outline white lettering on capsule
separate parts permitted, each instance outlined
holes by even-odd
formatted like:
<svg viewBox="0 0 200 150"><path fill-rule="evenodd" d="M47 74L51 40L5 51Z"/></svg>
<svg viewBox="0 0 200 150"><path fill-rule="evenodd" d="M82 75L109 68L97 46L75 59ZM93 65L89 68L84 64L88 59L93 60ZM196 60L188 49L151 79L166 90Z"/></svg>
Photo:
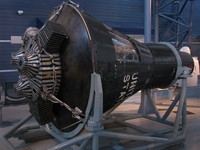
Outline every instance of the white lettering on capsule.
<svg viewBox="0 0 200 150"><path fill-rule="evenodd" d="M138 73L138 72L131 75L125 75L123 79L123 84L124 84L122 88L123 89L120 93L119 98L118 96L118 101L120 101L132 95L135 89L138 79Z"/></svg>

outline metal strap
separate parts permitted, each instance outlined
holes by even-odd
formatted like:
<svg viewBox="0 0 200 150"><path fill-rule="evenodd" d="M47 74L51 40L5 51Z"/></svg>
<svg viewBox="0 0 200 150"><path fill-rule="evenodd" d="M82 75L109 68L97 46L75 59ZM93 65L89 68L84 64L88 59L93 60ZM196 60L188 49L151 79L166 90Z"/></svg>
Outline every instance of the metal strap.
<svg viewBox="0 0 200 150"><path fill-rule="evenodd" d="M85 116L80 109L76 107L75 109L72 108L68 105L60 100L52 94L49 94L48 96L48 100L49 100L54 103L59 103L72 113L72 117L75 118L76 118L82 122L85 120L80 116Z"/></svg>

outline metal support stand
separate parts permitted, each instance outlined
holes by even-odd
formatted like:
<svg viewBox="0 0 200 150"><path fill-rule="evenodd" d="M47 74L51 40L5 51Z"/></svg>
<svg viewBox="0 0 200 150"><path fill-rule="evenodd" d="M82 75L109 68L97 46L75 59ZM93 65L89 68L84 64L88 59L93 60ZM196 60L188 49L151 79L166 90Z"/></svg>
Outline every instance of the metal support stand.
<svg viewBox="0 0 200 150"><path fill-rule="evenodd" d="M142 90L141 93L141 102L140 106L138 110L138 113L145 114L143 115L148 114L152 114L155 112L154 109L153 103L155 106L156 95L155 97L155 92L154 90L146 89L147 90ZM151 97L151 101L150 102L149 97Z"/></svg>
<svg viewBox="0 0 200 150"><path fill-rule="evenodd" d="M141 114L130 116L117 117L109 116L103 116L103 95L101 82L100 75L96 74L93 74L92 77L94 80L94 90L93 88L94 95L92 111L89 115L89 119L85 126L87 133L73 138L57 145L51 148L50 150L59 150L65 148L70 147L76 143L76 149L88 149L87 145L90 141L90 149L94 150L98 150L100 145L99 142L100 138L105 137L115 139L123 139L133 141L140 141L151 142L151 143L141 147L137 147L137 149L145 149L149 148L154 149L158 147L166 147L183 141L185 137L186 115L186 100L185 96L186 90L186 80L187 76L183 71L183 75L181 76L183 84L182 88L180 92L164 115L161 117L157 108L151 96L150 90L145 90L145 93L144 93L152 106L155 114L155 118L151 115ZM124 121L136 118L140 118L141 117L148 119L168 125L173 126L173 128L169 128L164 130L154 132L150 132L143 128ZM119 133L103 129L103 127L106 122L115 122L125 126L132 129L143 132L147 132L146 134L138 135L123 132L119 132ZM168 121L167 119L171 112L179 101L178 107L177 114L174 122Z"/></svg>
<svg viewBox="0 0 200 150"><path fill-rule="evenodd" d="M140 114L125 115L121 114L121 116L116 116L116 114L112 114L108 116L103 116L103 94L102 87L101 78L99 74L93 73L91 77L91 87L89 100L88 105L89 105L85 113L86 119L84 126L86 132L83 133L70 139L63 136L63 134L54 131L54 128L49 129L43 128L46 132L52 135L61 142L61 143L49 149L52 150L68 149L84 150L88 149L97 150L103 145L101 139L106 138L113 139L113 140L117 139L117 142L121 141L120 139L127 140L131 142L137 141L148 142L147 144L135 148L138 149L152 149L171 146L172 144L176 144L183 141L185 137L186 119L186 100L185 96L186 90L186 79L188 75L183 71L183 75L181 77L183 82L181 91L176 97L169 108L163 116L161 116L153 100L151 95L150 90L145 90L145 96L149 102L152 107L154 111L155 116L152 115ZM149 131L149 129L145 129L132 123L126 122L126 120L136 119L137 118L144 118L149 119L166 125L173 126L169 128L163 130L155 131ZM110 123L116 123L124 126L130 129L141 132L143 134L134 134L128 133L124 131L120 131L116 132L111 129L104 129L105 125ZM30 119L33 117L30 116L23 120L14 128L4 136L4 141L6 142L10 149L14 150L13 146L8 140L15 132L18 129ZM167 119L176 105L179 102L175 122L168 121ZM116 143L116 142L111 142L111 144ZM126 146L124 149L128 149Z"/></svg>

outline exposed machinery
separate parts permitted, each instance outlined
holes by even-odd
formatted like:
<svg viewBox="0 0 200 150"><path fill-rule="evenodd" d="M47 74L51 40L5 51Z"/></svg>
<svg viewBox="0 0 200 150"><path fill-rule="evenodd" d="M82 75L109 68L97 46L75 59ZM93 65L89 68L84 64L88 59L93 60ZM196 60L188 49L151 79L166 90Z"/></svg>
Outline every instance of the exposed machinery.
<svg viewBox="0 0 200 150"><path fill-rule="evenodd" d="M28 28L23 37L23 43L19 51L12 55L12 62L18 69L21 73L17 86L17 91L29 99L30 110L33 115L39 124L43 125L51 122L60 130L65 132L72 131L84 120L89 96L91 78L91 74L95 72L101 75L103 94L103 111L105 112L120 104L129 97L140 90L155 88L165 88L173 84L182 72L181 68L185 66L191 69L188 75L192 72L194 64L192 58L189 54L183 52L179 52L171 45L167 43L140 43L129 37L102 23L85 13L79 10L75 5L68 3L64 3L55 9L45 24L41 29L33 28Z"/></svg>

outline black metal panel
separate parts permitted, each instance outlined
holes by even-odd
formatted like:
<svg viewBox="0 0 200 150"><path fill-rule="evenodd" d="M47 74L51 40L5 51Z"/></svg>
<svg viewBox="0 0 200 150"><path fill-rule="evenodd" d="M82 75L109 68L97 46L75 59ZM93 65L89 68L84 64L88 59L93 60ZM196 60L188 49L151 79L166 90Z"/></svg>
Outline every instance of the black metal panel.
<svg viewBox="0 0 200 150"><path fill-rule="evenodd" d="M60 51L61 60L63 76L62 74L62 80L60 88L61 89L58 94L58 98L61 99L73 108L77 107L83 111L85 111L87 104L87 100L89 96L90 82L90 78L91 74L94 70L95 66L94 65L94 60L92 60L92 52L90 43L89 34L81 17L78 11L77 11L72 7L65 5L57 19L51 20L62 25L69 36L69 39L63 45ZM65 116L71 116L71 112L70 112L63 107L59 105L54 105L54 109L56 118L55 124L56 124L61 128L66 127L66 124L70 124L75 122L75 118L65 119L64 115Z"/></svg>
<svg viewBox="0 0 200 150"><path fill-rule="evenodd" d="M153 64L151 65L151 69L153 73L152 77L151 78L151 84L149 87L151 88L155 88L159 86L159 88L164 88L168 86L169 84L175 77L176 72L177 68L177 61L174 52L167 46L163 44L155 44L151 43L149 44L145 44L149 49L152 55L153 59Z"/></svg>
<svg viewBox="0 0 200 150"><path fill-rule="evenodd" d="M115 105L122 102L129 97L141 89L155 87L161 87L169 85L174 78L169 78L164 85L155 83L155 80L163 80L168 74L175 78L176 68L173 70L176 65L176 58L170 48L166 48L163 44L159 47L151 51L148 47L105 25L83 12L80 11L75 7L66 3L61 10L58 16L54 17L51 21L61 24L64 28L69 37L68 41L64 43L64 44L60 51L62 66L62 78L60 90L57 97L69 105L73 108L77 107L85 113L89 96L90 76L93 71L101 74L104 97L104 112L110 109ZM77 121L71 116L70 112L58 104L54 105L55 123L58 128L61 129ZM153 53L158 60L160 56L163 59L168 52L173 59L173 64L167 63L172 59L164 61L160 60L160 67L167 65L168 68L164 73L156 69L158 61L153 60ZM157 51L163 49L163 48L167 50L161 53ZM122 54L123 58L117 56ZM155 78L156 73L158 76ZM158 52L158 56L156 56ZM162 74L166 73L166 75ZM67 117L67 119L63 118Z"/></svg>

